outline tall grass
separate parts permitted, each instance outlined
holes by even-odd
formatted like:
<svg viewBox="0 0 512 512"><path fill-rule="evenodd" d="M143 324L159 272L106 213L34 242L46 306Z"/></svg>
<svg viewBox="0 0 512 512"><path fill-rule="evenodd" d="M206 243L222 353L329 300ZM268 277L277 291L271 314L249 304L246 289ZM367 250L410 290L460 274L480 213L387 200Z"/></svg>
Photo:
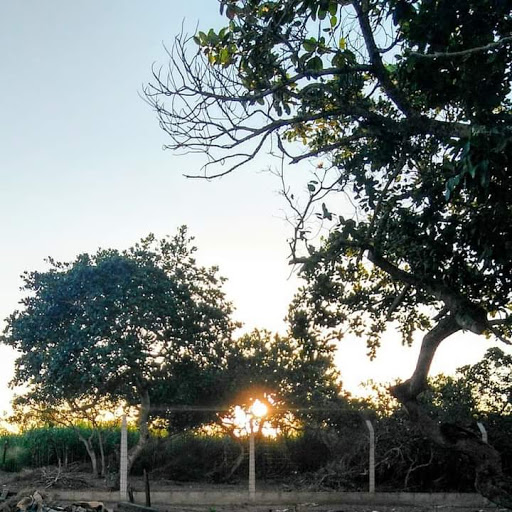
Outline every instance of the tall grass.
<svg viewBox="0 0 512 512"><path fill-rule="evenodd" d="M35 468L53 465L59 465L66 466L72 463L79 463L88 464L90 460L84 445L77 434L77 429L86 439L92 435L94 429L89 425L85 423L78 425L74 428L51 425L29 429L17 434L5 433L0 437L0 468L6 471L18 471L24 468ZM115 463L118 457L120 442L120 428L115 426L106 425L100 429L106 458ZM138 433L133 429L129 429L129 444L135 444ZM93 441L95 447L99 452L98 438L96 435Z"/></svg>

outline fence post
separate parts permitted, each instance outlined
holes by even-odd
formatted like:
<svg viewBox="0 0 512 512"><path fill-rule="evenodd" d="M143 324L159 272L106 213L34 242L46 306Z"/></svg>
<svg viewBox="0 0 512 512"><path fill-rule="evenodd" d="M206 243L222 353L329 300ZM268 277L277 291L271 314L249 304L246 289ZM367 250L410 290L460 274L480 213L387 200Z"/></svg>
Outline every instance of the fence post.
<svg viewBox="0 0 512 512"><path fill-rule="evenodd" d="M255 500L255 447L255 443L253 427L252 418L250 420L249 452L249 496L251 501Z"/></svg>
<svg viewBox="0 0 512 512"><path fill-rule="evenodd" d="M375 435L373 426L370 420L365 420L365 422L369 432L369 439L370 443L369 450L369 492L374 494L375 490Z"/></svg>
<svg viewBox="0 0 512 512"><path fill-rule="evenodd" d="M482 436L482 440L484 443L488 443L488 435L484 425L480 422L477 422L477 425L480 431Z"/></svg>
<svg viewBox="0 0 512 512"><path fill-rule="evenodd" d="M127 437L127 423L126 416L124 413L122 417L121 428L121 435L120 458L120 500L125 502L128 498L128 476Z"/></svg>

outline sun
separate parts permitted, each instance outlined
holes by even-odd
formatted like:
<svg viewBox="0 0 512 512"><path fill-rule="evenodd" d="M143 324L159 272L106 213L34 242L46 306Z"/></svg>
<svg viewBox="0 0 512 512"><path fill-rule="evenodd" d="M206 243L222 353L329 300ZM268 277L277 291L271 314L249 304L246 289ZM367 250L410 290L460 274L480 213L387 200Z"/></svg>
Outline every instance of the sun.
<svg viewBox="0 0 512 512"><path fill-rule="evenodd" d="M239 405L233 407L230 414L227 414L222 420L225 426L231 425L234 433L237 437L243 437L247 436L252 432L259 432L266 437L275 437L277 433L276 429L269 425L267 421L269 413L269 406L272 402L266 403L259 399L254 399L250 406L243 407Z"/></svg>
<svg viewBox="0 0 512 512"><path fill-rule="evenodd" d="M256 399L250 408L250 414L257 418L262 418L267 415L268 409L267 405L258 399Z"/></svg>

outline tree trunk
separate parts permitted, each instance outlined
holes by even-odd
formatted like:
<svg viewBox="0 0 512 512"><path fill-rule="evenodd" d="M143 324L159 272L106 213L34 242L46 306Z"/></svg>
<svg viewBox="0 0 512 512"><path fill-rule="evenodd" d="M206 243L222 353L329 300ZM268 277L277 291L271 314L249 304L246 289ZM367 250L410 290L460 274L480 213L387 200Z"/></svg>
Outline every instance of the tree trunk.
<svg viewBox="0 0 512 512"><path fill-rule="evenodd" d="M238 456L231 468L228 474L225 478L226 481L229 481L235 472L236 472L243 462L245 457L245 448L243 443L239 440L237 440L237 441L240 451Z"/></svg>
<svg viewBox="0 0 512 512"><path fill-rule="evenodd" d="M100 464L101 462L100 471L100 476L103 477L106 475L106 466L105 455L104 451L103 438L100 430L98 429L97 433L98 437L98 441L100 454Z"/></svg>
<svg viewBox="0 0 512 512"><path fill-rule="evenodd" d="M478 435L471 431L451 424L437 422L429 416L417 399L418 395L427 389L427 377L436 349L443 340L460 329L456 319L450 315L442 320L429 332L424 337L416 368L410 379L392 388L391 392L402 404L406 409L411 420L417 424L421 432L439 446L464 454L470 458L474 465L476 474L475 487L480 494L499 506L512 509L512 479L503 474L500 455L492 446L482 441Z"/></svg>
<svg viewBox="0 0 512 512"><path fill-rule="evenodd" d="M94 430L90 437L87 438L82 435L78 429L75 430L81 442L83 443L90 458L92 467L92 473L96 478L98 475L98 471L97 458L92 441L94 434Z"/></svg>
<svg viewBox="0 0 512 512"><path fill-rule="evenodd" d="M141 387L138 389L141 401L140 404L138 421L139 439L136 445L129 451L128 458L128 473L129 475L134 462L148 442L150 436L149 431L148 424L150 409L150 399L148 389Z"/></svg>

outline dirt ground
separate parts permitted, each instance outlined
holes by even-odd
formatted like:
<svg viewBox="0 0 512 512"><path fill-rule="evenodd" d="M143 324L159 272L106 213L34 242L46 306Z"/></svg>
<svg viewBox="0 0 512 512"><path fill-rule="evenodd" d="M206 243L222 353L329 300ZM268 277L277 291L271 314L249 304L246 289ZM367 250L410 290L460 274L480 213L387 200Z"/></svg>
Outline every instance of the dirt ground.
<svg viewBox="0 0 512 512"><path fill-rule="evenodd" d="M0 472L0 487L8 489L13 505L17 502L14 495L18 498L32 494L36 489L42 492L48 505L54 506L63 505L52 500L52 490L78 489L84 491L88 489L95 490L109 490L107 482L102 478L94 478L88 473L75 468L71 471L64 471L57 468L43 468L35 470L24 470L19 473L10 473ZM202 506L155 506L160 510L170 512L485 512L476 508L458 507L417 507L362 505L353 505L335 504L323 505L312 503L300 503L293 505L260 505L247 503L240 505ZM150 482L151 491L164 490L230 490L240 490L243 485L225 485L185 483L161 479ZM144 491L144 482L142 477L130 477L130 485L134 491ZM278 485L259 485L259 490L278 490ZM15 512L13 508L4 507L0 506L0 512ZM116 504L106 504L110 508L116 508ZM493 508L488 510L494 512L500 509Z"/></svg>

